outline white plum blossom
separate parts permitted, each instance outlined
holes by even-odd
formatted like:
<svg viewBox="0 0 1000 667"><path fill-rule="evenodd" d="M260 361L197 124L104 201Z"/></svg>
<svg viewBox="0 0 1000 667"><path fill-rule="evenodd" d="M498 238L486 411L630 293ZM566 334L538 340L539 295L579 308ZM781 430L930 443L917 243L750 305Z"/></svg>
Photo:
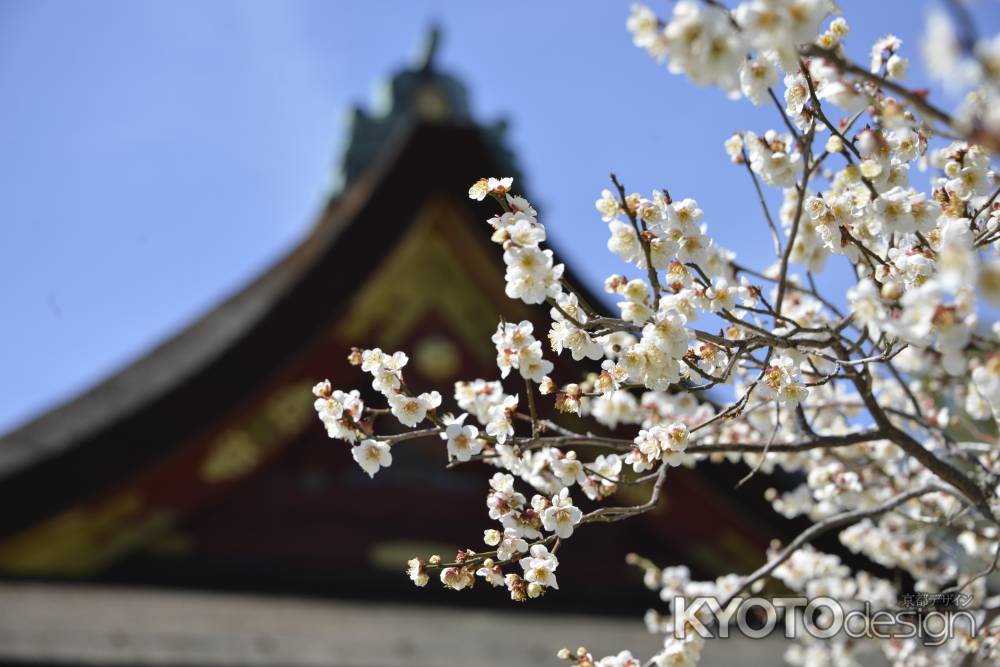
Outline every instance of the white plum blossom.
<svg viewBox="0 0 1000 667"><path fill-rule="evenodd" d="M553 364L542 357L541 342L532 337L533 326L529 321L523 321L518 324L500 322L492 339L497 349L497 364L501 371L501 376L505 378L511 369L517 369L523 378L536 382L539 382L553 370Z"/></svg>
<svg viewBox="0 0 1000 667"><path fill-rule="evenodd" d="M408 561L407 566L407 574L411 580L416 586L421 587L425 586L429 581L429 576L426 570L426 563L422 560L418 558L413 558Z"/></svg>
<svg viewBox="0 0 1000 667"><path fill-rule="evenodd" d="M471 186L468 193L470 198L481 202L488 194L495 194L499 195L504 194L509 190L513 183L513 179L509 177L501 178L495 178L494 177L481 179Z"/></svg>
<svg viewBox="0 0 1000 667"><path fill-rule="evenodd" d="M359 465L370 477L374 477L375 473L381 468L390 466L392 462L392 457L390 451L390 447L387 443L378 441L373 439L365 439L360 443L352 448L352 456Z"/></svg>
<svg viewBox="0 0 1000 667"><path fill-rule="evenodd" d="M750 161L751 169L758 174L766 184L779 187L789 187L794 185L797 174L797 167L802 157L794 148L792 139L790 135L782 135L772 130L768 130L762 138L751 132L744 133L744 141Z"/></svg>
<svg viewBox="0 0 1000 667"><path fill-rule="evenodd" d="M464 421L467 415L462 416L448 424L445 430L441 435L447 442L447 449L449 458L462 462L468 461L481 452L484 444L479 438L479 429L472 425L465 425Z"/></svg>
<svg viewBox="0 0 1000 667"><path fill-rule="evenodd" d="M541 519L545 530L552 532L561 538L566 539L572 535L576 526L582 518L582 511L573 505L568 493L568 489L564 488L558 495L552 497L550 506L542 512Z"/></svg>
<svg viewBox="0 0 1000 667"><path fill-rule="evenodd" d="M563 264L554 264L552 251L528 247L513 247L504 253L503 258L508 268L505 276L506 282L506 293L510 298L520 299L529 304L537 304L557 295L561 290L559 281L564 271Z"/></svg>
<svg viewBox="0 0 1000 667"><path fill-rule="evenodd" d="M795 361L791 356L781 355L771 361L770 365L763 373L761 382L757 385L759 394L765 399L776 400L779 404L793 408L808 396L810 390L800 381L800 374Z"/></svg>
<svg viewBox="0 0 1000 667"><path fill-rule="evenodd" d="M745 60L740 70L740 90L754 105L759 106L766 100L768 89L776 85L778 81L778 66L772 53L766 51L756 58L749 58Z"/></svg>
<svg viewBox="0 0 1000 667"><path fill-rule="evenodd" d="M470 587L474 584L474 578L470 572L464 568L454 567L448 567L441 570L440 579L444 586L453 590L461 590L465 588Z"/></svg>
<svg viewBox="0 0 1000 667"><path fill-rule="evenodd" d="M504 562L514 557L519 553L527 552L529 547L528 543L522 538L512 531L507 530L503 533L500 541L497 545L497 557Z"/></svg>
<svg viewBox="0 0 1000 667"><path fill-rule="evenodd" d="M640 430L634 441L634 446L625 458L625 462L631 464L635 472L642 472L653 467L657 462L661 461L670 466L679 466L687 460L684 453L688 444L688 430L686 424L676 422L669 425L657 425L650 428Z"/></svg>
<svg viewBox="0 0 1000 667"><path fill-rule="evenodd" d="M600 455L592 462L585 465L577 480L585 495L591 500L597 500L605 498L617 489L616 482L619 478L622 468L622 459L616 454Z"/></svg>
<svg viewBox="0 0 1000 667"><path fill-rule="evenodd" d="M513 425L511 419L511 414L518 404L518 395L504 397L500 404L491 406L488 412L488 419L485 426L485 432L496 440L498 444L504 444L508 438L512 436L514 432Z"/></svg>
<svg viewBox="0 0 1000 667"><path fill-rule="evenodd" d="M522 558L519 562L524 571L524 579L532 583L536 583L544 587L559 589L555 573L559 563L555 555L550 553L546 546L537 543L529 549L529 556Z"/></svg>
<svg viewBox="0 0 1000 667"><path fill-rule="evenodd" d="M596 667L641 667L641 662L634 657L630 650L624 650L613 656L607 656L602 658L595 663Z"/></svg>
<svg viewBox="0 0 1000 667"><path fill-rule="evenodd" d="M429 411L437 408L441 403L442 397L436 390L415 396L410 396L402 394L395 394L387 398L393 415L405 426L414 427L425 419Z"/></svg>
<svg viewBox="0 0 1000 667"><path fill-rule="evenodd" d="M316 385L313 390L317 397L314 403L314 407L320 420L326 428L329 437L354 443L357 439L358 431L355 425L362 417L364 410L364 404L357 389L346 393L340 390L332 390L329 381L325 381Z"/></svg>

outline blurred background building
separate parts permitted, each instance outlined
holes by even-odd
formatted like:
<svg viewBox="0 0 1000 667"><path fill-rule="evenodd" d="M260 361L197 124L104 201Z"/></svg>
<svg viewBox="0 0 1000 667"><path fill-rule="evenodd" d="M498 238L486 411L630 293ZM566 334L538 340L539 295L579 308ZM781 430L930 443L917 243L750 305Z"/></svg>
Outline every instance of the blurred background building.
<svg viewBox="0 0 1000 667"><path fill-rule="evenodd" d="M544 332L547 308L533 308L504 296L503 264L484 222L490 211L464 194L480 176L514 174L517 191L531 195L505 145L503 121L484 125L471 116L465 84L445 72L435 60L438 33L432 30L421 58L389 79L373 109L354 108L341 164L340 185L306 238L273 266L189 328L86 393L3 437L0 445L0 657L38 662L208 664L250 663L359 665L488 664L496 609L512 606L502 591L447 592L435 585L416 591L402 572L407 558L478 545L489 522L484 504L486 469L478 464L446 471L443 445L418 440L394 449L394 465L371 480L353 463L344 443L329 440L312 410L311 385L328 376L336 388L368 387L368 381L345 360L352 345L408 351L407 381L416 390L449 389L455 380L497 376L490 336L499 320L531 320ZM761 488L753 482L734 493L739 471L714 465L709 470L672 470L660 508L640 519L580 531L563 549L559 593L532 602L526 616L508 618L527 638L503 664L542 664L553 661L554 641L607 642L607 649L656 641L643 635L638 619L525 621L535 611L638 614L658 602L623 561L628 548L664 564L686 563L704 578L755 568L770 538L790 533L761 503ZM371 602L453 606L410 614ZM615 496L623 505L645 500L646 489L627 489ZM742 656L773 657L763 643Z"/></svg>

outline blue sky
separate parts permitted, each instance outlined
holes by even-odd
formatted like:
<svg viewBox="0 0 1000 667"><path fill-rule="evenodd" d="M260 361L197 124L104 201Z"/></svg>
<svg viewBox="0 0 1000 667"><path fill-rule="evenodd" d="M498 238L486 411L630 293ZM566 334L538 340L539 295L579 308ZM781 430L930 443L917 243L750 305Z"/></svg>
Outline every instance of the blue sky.
<svg viewBox="0 0 1000 667"><path fill-rule="evenodd" d="M369 101L374 84L411 58L429 21L438 20L446 31L438 62L468 83L476 115L486 121L505 115L511 122L510 138L555 246L596 289L605 275L621 268L605 250L606 230L592 206L612 169L634 190L668 187L674 196L698 198L714 236L760 266L770 243L745 172L729 164L721 142L735 130L777 128L777 117L670 75L633 46L624 26L628 1L478 3L440 0L349 2L310 0L0 0L0 215L0 312L4 314L0 350L0 433L87 388L189 323L274 261L307 231L332 182L349 105ZM872 41L891 27L915 62L927 3L921 0L842 1L852 29L847 46L856 57L865 57ZM1000 30L1000 5L989 1L978 8L985 33ZM924 85L918 64L910 83Z"/></svg>

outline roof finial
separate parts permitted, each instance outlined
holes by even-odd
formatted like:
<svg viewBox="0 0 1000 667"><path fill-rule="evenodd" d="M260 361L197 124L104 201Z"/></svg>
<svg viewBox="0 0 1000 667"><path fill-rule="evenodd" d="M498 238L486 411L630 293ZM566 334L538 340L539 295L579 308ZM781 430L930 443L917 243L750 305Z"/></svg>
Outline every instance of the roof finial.
<svg viewBox="0 0 1000 667"><path fill-rule="evenodd" d="M441 37L441 30L439 24L434 21L429 27L425 35L424 40L418 60L418 70L422 73L426 73L434 70L434 60L436 56Z"/></svg>

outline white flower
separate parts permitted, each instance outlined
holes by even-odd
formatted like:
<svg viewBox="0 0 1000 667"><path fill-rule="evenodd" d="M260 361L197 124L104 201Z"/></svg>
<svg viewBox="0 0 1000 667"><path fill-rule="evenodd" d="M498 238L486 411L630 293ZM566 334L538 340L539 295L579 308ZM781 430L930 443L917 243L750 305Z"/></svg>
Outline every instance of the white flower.
<svg viewBox="0 0 1000 667"><path fill-rule="evenodd" d="M767 90L778 83L778 74L775 60L772 54L766 52L757 58L745 60L740 70L740 85L741 91L755 106L759 106L767 97Z"/></svg>
<svg viewBox="0 0 1000 667"><path fill-rule="evenodd" d="M497 587L504 584L504 574L500 566L496 565L492 560L488 559L483 564L476 572L477 575L482 577L493 587Z"/></svg>
<svg viewBox="0 0 1000 667"><path fill-rule="evenodd" d="M408 396L401 394L392 395L388 398L392 414L405 426L414 427L425 419L428 411L437 408L441 403L441 396L436 390L428 393L423 393L418 396Z"/></svg>
<svg viewBox="0 0 1000 667"><path fill-rule="evenodd" d="M653 662L656 667L696 667L701 655L701 649L704 643L704 638L692 631L685 639L677 639L669 636L664 643L664 649L653 657Z"/></svg>
<svg viewBox="0 0 1000 667"><path fill-rule="evenodd" d="M810 390L799 381L799 372L793 359L786 355L781 355L772 360L770 365L764 372L760 381L757 386L758 393L766 400L776 400L781 405L793 408L806 398Z"/></svg>
<svg viewBox="0 0 1000 667"><path fill-rule="evenodd" d="M542 454L547 455L545 460L561 483L568 487L575 483L583 469L583 465L576 457L576 451L570 451L563 454L557 450L543 450ZM547 458L550 451L552 452L551 459Z"/></svg>
<svg viewBox="0 0 1000 667"><path fill-rule="evenodd" d="M698 85L717 85L731 95L738 94L739 88L738 72L746 51L742 33L733 26L727 13L715 7L708 7L684 0L675 5L672 17L663 31L664 48L669 59L668 66L671 72L686 74L691 81Z"/></svg>
<svg viewBox="0 0 1000 667"><path fill-rule="evenodd" d="M484 444L482 440L478 439L479 429L471 425L464 425L464 420L468 415L462 415L459 419L454 421L447 426L441 437L447 441L448 458L463 462L469 461L471 457L480 454Z"/></svg>
<svg viewBox="0 0 1000 667"><path fill-rule="evenodd" d="M474 584L474 577L466 568L449 567L442 569L440 576L441 582L448 588L455 590L461 590Z"/></svg>
<svg viewBox="0 0 1000 667"><path fill-rule="evenodd" d="M519 562L524 571L524 579L531 583L537 583L542 586L558 589L556 577L554 573L558 566L558 559L549 552L546 546L541 544L531 546L528 557L522 558Z"/></svg>
<svg viewBox="0 0 1000 667"><path fill-rule="evenodd" d="M875 41L871 50L870 71L873 73L878 73L883 65L887 60L886 54L894 54L902 45L902 41L897 37L891 34L887 34Z"/></svg>
<svg viewBox="0 0 1000 667"><path fill-rule="evenodd" d="M543 358L541 350L541 341L536 341L530 345L521 349L518 354L518 363L517 367L521 376L527 380L539 383L554 369L553 363Z"/></svg>
<svg viewBox="0 0 1000 667"><path fill-rule="evenodd" d="M729 281L724 278L721 278L714 282L713 286L706 292L706 296L711 300L708 308L713 312L718 312L724 310L732 310L736 304L736 298L738 294L738 289L730 286Z"/></svg>
<svg viewBox="0 0 1000 667"><path fill-rule="evenodd" d="M801 157L799 153L792 151L793 142L791 137L769 130L764 137L760 137L751 132L745 134L744 139L750 161L751 169L760 175L763 181L769 185L780 187L791 187L795 185L797 174L797 170Z"/></svg>
<svg viewBox="0 0 1000 667"><path fill-rule="evenodd" d="M491 192L505 192L509 190L512 184L513 178L509 177L498 178L490 177L488 180L488 186Z"/></svg>
<svg viewBox="0 0 1000 667"><path fill-rule="evenodd" d="M537 212L524 197L508 194L507 197L507 201L513 212L525 215L533 221L537 218Z"/></svg>
<svg viewBox="0 0 1000 667"><path fill-rule="evenodd" d="M540 243L545 240L546 236L545 231L543 226L525 218L518 218L515 223L505 229L511 242L518 246L528 248L537 248Z"/></svg>
<svg viewBox="0 0 1000 667"><path fill-rule="evenodd" d="M603 222L611 222L620 211L620 206L618 201L609 189L604 189L601 194L601 198L594 203L596 208L602 215Z"/></svg>
<svg viewBox="0 0 1000 667"><path fill-rule="evenodd" d="M876 338L881 335L881 331L888 316L887 311L882 301L879 290L871 280L866 278L858 282L858 284L847 291L848 300L853 314L861 324L869 328Z"/></svg>
<svg viewBox="0 0 1000 667"><path fill-rule="evenodd" d="M513 179L511 177L499 178L481 178L471 186L468 193L470 198L481 202L487 195L491 194L504 195L511 187Z"/></svg>
<svg viewBox="0 0 1000 667"><path fill-rule="evenodd" d="M607 243L608 250L615 254L626 263L634 263L642 257L643 251L637 235L633 227L629 224L617 219L612 219L609 223L609 228L611 235Z"/></svg>
<svg viewBox="0 0 1000 667"><path fill-rule="evenodd" d="M543 511L541 516L542 524L547 531L553 532L559 537L565 539L571 536L575 527L580 521L582 517L582 511L573 505L568 493L568 489L564 488L558 495L552 497L552 505Z"/></svg>
<svg viewBox="0 0 1000 667"><path fill-rule="evenodd" d="M482 201L489 193L488 179L479 179L469 189L468 194L469 198L479 201Z"/></svg>
<svg viewBox="0 0 1000 667"><path fill-rule="evenodd" d="M897 186L882 194L874 202L874 212L881 222L886 233L903 233L915 231L914 220L911 213L910 193L902 188Z"/></svg>
<svg viewBox="0 0 1000 667"><path fill-rule="evenodd" d="M525 505L525 499L523 495L515 491L513 486L514 480L512 475L498 472L493 475L490 481L491 490L487 497L487 504L490 518L496 520L501 519L510 513L518 510Z"/></svg>
<svg viewBox="0 0 1000 667"><path fill-rule="evenodd" d="M514 432L513 426L511 420L511 414L516 409L518 402L518 395L504 397L501 404L490 407L488 414L488 421L485 427L486 434L495 438L499 444L504 444L509 437L513 436Z"/></svg>
<svg viewBox="0 0 1000 667"><path fill-rule="evenodd" d="M386 357L380 348L375 348L362 351L362 362L361 367L363 372L372 372L381 368Z"/></svg>
<svg viewBox="0 0 1000 667"><path fill-rule="evenodd" d="M364 404L357 389L348 393L338 390L333 390L328 396L317 398L313 405L320 419L326 428L329 437L354 442L356 441L358 432L354 425L361 418L364 408ZM324 385L323 392L327 391Z"/></svg>
<svg viewBox="0 0 1000 667"><path fill-rule="evenodd" d="M592 463L586 465L578 478L578 482L587 497L592 500L600 500L616 490L615 482L619 477L622 467L622 459L616 454L598 456Z"/></svg>
<svg viewBox="0 0 1000 667"><path fill-rule="evenodd" d="M388 356L380 348L365 350L362 354L362 370L373 375L372 388L387 396L394 394L401 387L400 374L401 370L408 363L408 356L403 352L398 351Z"/></svg>
<svg viewBox="0 0 1000 667"><path fill-rule="evenodd" d="M418 558L413 558L408 561L407 566L407 574L411 580L416 586L421 587L426 586L429 580L429 577L426 571L424 561Z"/></svg>
<svg viewBox="0 0 1000 667"><path fill-rule="evenodd" d="M630 14L626 22L626 28L633 36L633 43L640 48L649 48L656 42L659 36L659 22L655 14L648 7L634 2L631 7Z"/></svg>
<svg viewBox="0 0 1000 667"><path fill-rule="evenodd" d="M512 247L504 253L503 258L508 270L505 275L507 296L514 299L520 299L529 304L543 303L547 297L554 297L562 291L559 282L564 270L563 264L554 265L552 250L540 250L535 247Z"/></svg>
<svg viewBox="0 0 1000 667"><path fill-rule="evenodd" d="M317 398L314 402L314 407L321 421L325 422L340 420L343 414L345 406L338 396L328 395L327 397Z"/></svg>
<svg viewBox="0 0 1000 667"><path fill-rule="evenodd" d="M684 463L689 459L684 453L688 444L688 427L679 421L669 425L657 424L648 429L642 429L634 440L635 446L626 457L625 462L632 464L635 472L642 472L652 467L658 461L663 461L668 465L675 467Z"/></svg>
<svg viewBox="0 0 1000 667"><path fill-rule="evenodd" d="M488 382L479 379L472 382L465 382L459 381L455 383L454 398L460 408L474 415L477 421L484 425L489 419L489 412L490 408L503 402L505 395L501 384L497 381Z"/></svg>
<svg viewBox="0 0 1000 667"><path fill-rule="evenodd" d="M674 359L684 358L693 336L692 332L684 326L686 322L685 318L674 309L661 314L657 314L654 322L646 325L643 329L641 342L653 345L667 354Z"/></svg>
<svg viewBox="0 0 1000 667"><path fill-rule="evenodd" d="M660 445L662 452L662 458L664 462L671 466L678 466L685 460L683 454L687 447L689 434L687 426L681 422L676 422L665 428L663 432L658 431L663 426L654 426L652 431L657 431L657 436L660 440Z"/></svg>
<svg viewBox="0 0 1000 667"><path fill-rule="evenodd" d="M942 284L953 293L961 288L975 286L978 268L978 257L973 248L974 239L967 218L947 218L941 228L941 243L937 258L938 276Z"/></svg>
<svg viewBox="0 0 1000 667"><path fill-rule="evenodd" d="M631 652L627 650L623 650L614 656L607 656L602 658L596 663L596 667L641 667L641 662L634 657Z"/></svg>
<svg viewBox="0 0 1000 667"><path fill-rule="evenodd" d="M786 104L786 111L789 116L796 117L801 114L805 104L809 102L810 95L807 81L801 72L795 72L784 77L784 84L786 87L784 97Z"/></svg>
<svg viewBox="0 0 1000 667"><path fill-rule="evenodd" d="M528 543L514 531L505 530L497 546L497 558L503 561L509 560L519 553L527 552L529 548Z"/></svg>
<svg viewBox="0 0 1000 667"><path fill-rule="evenodd" d="M352 457L370 477L374 477L375 473L382 467L387 467L391 465L392 459L390 451L390 447L387 443L378 441L373 439L365 439L360 443L352 448Z"/></svg>
<svg viewBox="0 0 1000 667"><path fill-rule="evenodd" d="M602 345L590 337L590 335L569 322L565 321L554 321L549 333L549 339L551 347L557 354L561 354L563 350L568 349L576 362L586 357L593 360L601 358L604 353Z"/></svg>

